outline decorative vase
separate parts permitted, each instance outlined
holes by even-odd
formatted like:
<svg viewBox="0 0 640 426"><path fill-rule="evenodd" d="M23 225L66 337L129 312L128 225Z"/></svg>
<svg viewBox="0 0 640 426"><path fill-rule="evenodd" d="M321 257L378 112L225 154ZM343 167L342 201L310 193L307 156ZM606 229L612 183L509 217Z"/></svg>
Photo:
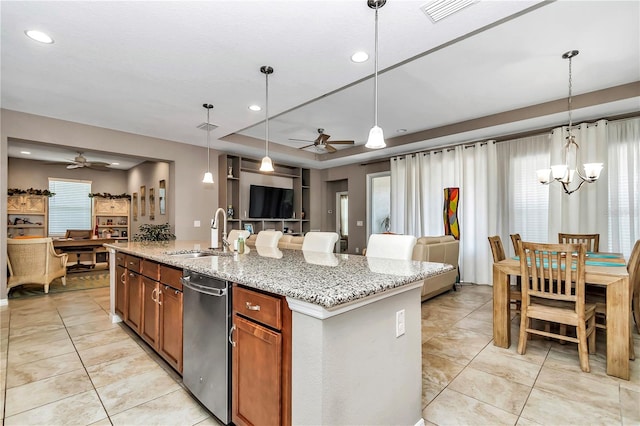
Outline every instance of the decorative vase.
<svg viewBox="0 0 640 426"><path fill-rule="evenodd" d="M444 229L444 235L453 235L456 240L460 240L460 229L457 214L459 198L459 188L455 187L448 188L444 188L444 207L443 211Z"/></svg>
<svg viewBox="0 0 640 426"><path fill-rule="evenodd" d="M234 177L233 174L233 170L232 166L229 166L228 169L228 177L232 178Z"/></svg>
<svg viewBox="0 0 640 426"><path fill-rule="evenodd" d="M234 213L234 209L232 205L228 205L227 212L227 218L229 219L233 219Z"/></svg>

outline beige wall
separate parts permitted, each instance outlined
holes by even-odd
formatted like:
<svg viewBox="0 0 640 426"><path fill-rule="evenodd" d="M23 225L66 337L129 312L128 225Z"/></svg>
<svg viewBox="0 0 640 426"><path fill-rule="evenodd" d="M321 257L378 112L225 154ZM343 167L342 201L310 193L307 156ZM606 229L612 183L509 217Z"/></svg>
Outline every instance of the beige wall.
<svg viewBox="0 0 640 426"><path fill-rule="evenodd" d="M113 170L109 172L100 172L85 168L69 170L63 165L48 165L44 162L15 158L8 158L8 188L13 188L26 189L30 188L39 189L46 189L49 187L48 178L70 179L83 180L92 182L92 192L118 194L127 193L127 171L117 170Z"/></svg>
<svg viewBox="0 0 640 426"><path fill-rule="evenodd" d="M349 240L347 253L355 254L357 249L360 254L366 245L366 174L381 172L390 170L389 160L366 165L350 165L322 170L320 174L322 193L320 197L322 201L321 212L321 226L323 230L335 230L335 213L327 214L328 210L335 212L335 189L344 190L344 183L339 183L337 187L329 182L346 180L349 199ZM363 226L356 226L357 221L362 221Z"/></svg>
<svg viewBox="0 0 640 426"><path fill-rule="evenodd" d="M137 202L138 206L136 219L131 213L131 225L130 227L132 236L137 233L141 224L161 224L168 223L173 226L174 224L171 205L172 193L168 188L170 187L170 164L167 162L153 162L147 161L136 166L128 171L128 180L125 192L131 195L134 193L138 194ZM160 180L165 180L167 199L167 208L164 215L160 215L159 204L159 184ZM141 214L142 210L141 206L140 189L144 184L145 188L145 216ZM151 206L150 191L153 187L154 193L154 220L151 219Z"/></svg>
<svg viewBox="0 0 640 426"><path fill-rule="evenodd" d="M207 187L200 181L207 165L201 160L206 157L206 148L202 147L75 123L1 109L0 167L0 192L7 194L8 172L7 148L12 139L20 139L89 150L112 152L160 161L170 162L169 171L172 180L168 181L169 214L176 236L183 240L209 240L209 228L205 226L198 228L193 227L194 220L199 220L204 225L208 223L217 205L218 194L216 186ZM6 264L6 227L0 227L0 264ZM0 274L0 300L6 300L6 274ZM6 197L1 197L0 216L6 217ZM211 163L216 165L219 152L211 149ZM157 178L153 177L153 186L157 189ZM132 222L132 232L137 228ZM126 187L121 192L128 191Z"/></svg>

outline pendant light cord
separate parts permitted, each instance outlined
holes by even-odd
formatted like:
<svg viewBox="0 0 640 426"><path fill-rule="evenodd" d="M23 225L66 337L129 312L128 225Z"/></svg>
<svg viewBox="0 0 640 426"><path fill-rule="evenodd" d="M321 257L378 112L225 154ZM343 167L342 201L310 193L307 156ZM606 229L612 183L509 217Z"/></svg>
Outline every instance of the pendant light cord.
<svg viewBox="0 0 640 426"><path fill-rule="evenodd" d="M269 87L268 78L269 72L266 72L265 75L266 83L265 88L266 86L266 93L265 110L266 116L265 121L266 131L265 136L266 134L265 140L266 154L267 158L269 155L269 151L268 147L269 141L269 95L268 97L269 91Z"/></svg>
<svg viewBox="0 0 640 426"><path fill-rule="evenodd" d="M208 105L206 105L207 111L207 160L208 166L207 171L209 174L210 170L210 109Z"/></svg>
<svg viewBox="0 0 640 426"><path fill-rule="evenodd" d="M375 126L378 126L378 7L379 3L376 3L375 14L375 55L374 62L375 66L374 75L374 120Z"/></svg>

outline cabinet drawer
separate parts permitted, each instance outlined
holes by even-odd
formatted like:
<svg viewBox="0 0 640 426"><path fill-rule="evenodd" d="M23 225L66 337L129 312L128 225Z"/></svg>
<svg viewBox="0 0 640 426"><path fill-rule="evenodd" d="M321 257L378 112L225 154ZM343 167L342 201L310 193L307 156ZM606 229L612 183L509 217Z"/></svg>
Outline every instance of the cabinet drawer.
<svg viewBox="0 0 640 426"><path fill-rule="evenodd" d="M141 269L141 261L142 259L136 256L128 255L126 255L126 268L130 270L135 272L140 273Z"/></svg>
<svg viewBox="0 0 640 426"><path fill-rule="evenodd" d="M146 259L142 259L140 263L140 270L142 275L150 278L155 281L160 281L160 264L154 261Z"/></svg>
<svg viewBox="0 0 640 426"><path fill-rule="evenodd" d="M178 290L182 291L183 287L180 279L182 278L183 274L182 269L175 268L161 264L160 267L160 282L163 284L168 285Z"/></svg>
<svg viewBox="0 0 640 426"><path fill-rule="evenodd" d="M116 263L118 266L127 267L126 259L127 255L121 252L116 252Z"/></svg>
<svg viewBox="0 0 640 426"><path fill-rule="evenodd" d="M234 310L238 313L247 317L274 328L280 330L282 326L282 317L281 313L282 305L282 300L279 298L243 288L234 286L233 302Z"/></svg>

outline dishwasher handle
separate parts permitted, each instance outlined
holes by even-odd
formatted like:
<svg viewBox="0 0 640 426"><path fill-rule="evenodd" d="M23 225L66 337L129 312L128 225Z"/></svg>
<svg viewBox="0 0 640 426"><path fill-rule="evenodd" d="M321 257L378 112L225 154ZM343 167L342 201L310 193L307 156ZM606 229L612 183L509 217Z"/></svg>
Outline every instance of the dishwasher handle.
<svg viewBox="0 0 640 426"><path fill-rule="evenodd" d="M223 287L223 289L205 286L200 285L190 281L190 277L183 277L180 282L186 287L197 292L219 297L225 296L227 293L227 289Z"/></svg>

